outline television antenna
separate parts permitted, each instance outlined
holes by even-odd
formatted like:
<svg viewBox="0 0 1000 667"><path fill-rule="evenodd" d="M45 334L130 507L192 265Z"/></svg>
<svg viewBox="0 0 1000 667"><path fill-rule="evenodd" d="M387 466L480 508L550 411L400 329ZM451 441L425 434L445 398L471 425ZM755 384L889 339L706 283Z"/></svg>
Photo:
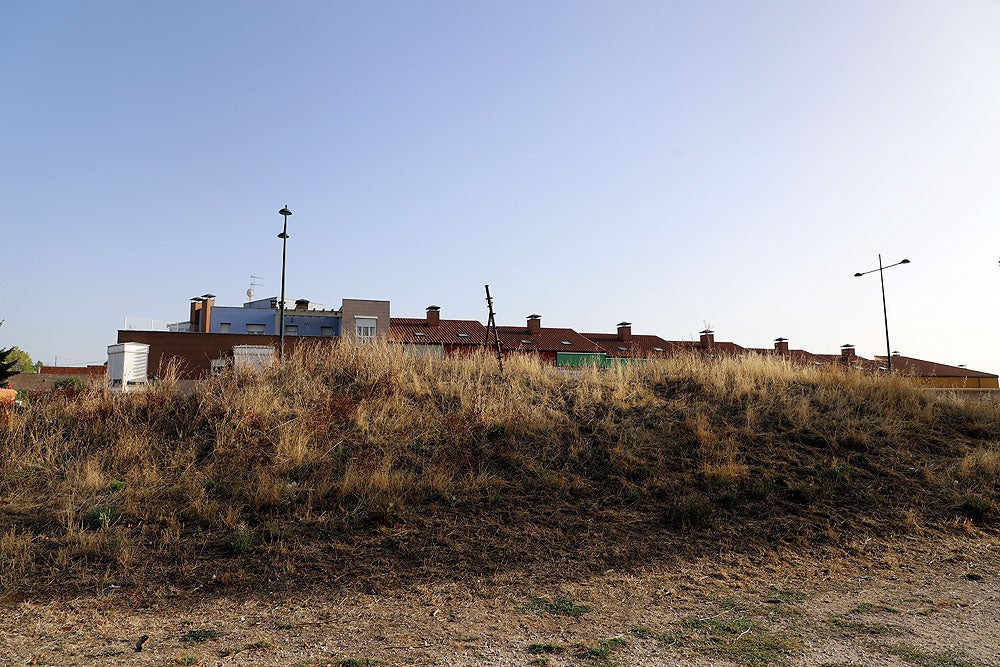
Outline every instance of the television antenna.
<svg viewBox="0 0 1000 667"><path fill-rule="evenodd" d="M259 286L264 279L263 277L253 274L250 277L250 285L246 292L248 299L252 299L256 292L255 293L254 287Z"/></svg>

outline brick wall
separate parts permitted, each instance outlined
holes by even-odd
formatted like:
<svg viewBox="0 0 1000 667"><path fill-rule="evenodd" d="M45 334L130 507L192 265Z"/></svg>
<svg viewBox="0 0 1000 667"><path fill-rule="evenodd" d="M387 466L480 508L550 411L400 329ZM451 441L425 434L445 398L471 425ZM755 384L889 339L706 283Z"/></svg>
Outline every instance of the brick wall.
<svg viewBox="0 0 1000 667"><path fill-rule="evenodd" d="M243 334L218 334L210 333L119 330L117 343L132 342L149 344L148 376L163 376L172 360L177 361L181 379L196 379L208 375L211 370L211 359L232 358L232 347L239 345L273 345L277 351L278 336ZM306 342L314 344L334 344L338 339L307 337L285 336L285 355L290 354L298 344Z"/></svg>
<svg viewBox="0 0 1000 667"><path fill-rule="evenodd" d="M342 299L342 337L347 338L352 338L356 336L356 317L377 317L376 328L376 338L381 339L388 338L390 323L390 302L378 300Z"/></svg>

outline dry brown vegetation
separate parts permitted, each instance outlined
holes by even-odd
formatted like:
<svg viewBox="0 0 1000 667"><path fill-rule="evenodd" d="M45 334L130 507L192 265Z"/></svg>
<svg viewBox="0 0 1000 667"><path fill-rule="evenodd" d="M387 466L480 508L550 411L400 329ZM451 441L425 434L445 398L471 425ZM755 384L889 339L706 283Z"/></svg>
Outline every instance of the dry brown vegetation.
<svg viewBox="0 0 1000 667"><path fill-rule="evenodd" d="M262 372L235 372L208 380L191 393L178 392L169 378L146 391L121 396L99 390L57 395L0 413L0 589L22 598L87 593L113 585L143 595L338 581L376 590L393 584L489 574L517 567L541 576L631 567L724 550L751 556L790 547L820 555L849 552L859 536L956 531L993 531L1000 480L1000 406L922 392L899 378L879 378L831 367L805 367L759 357L709 360L680 358L609 369L559 371L528 357L512 358L501 375L490 358L433 359L411 357L398 347L344 345L334 349L299 349L288 361Z"/></svg>

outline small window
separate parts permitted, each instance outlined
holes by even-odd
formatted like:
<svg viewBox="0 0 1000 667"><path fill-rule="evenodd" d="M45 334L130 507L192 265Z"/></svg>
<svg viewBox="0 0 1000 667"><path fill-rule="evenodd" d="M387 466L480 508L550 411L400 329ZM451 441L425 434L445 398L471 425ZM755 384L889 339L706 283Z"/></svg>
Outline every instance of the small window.
<svg viewBox="0 0 1000 667"><path fill-rule="evenodd" d="M427 335L423 332L419 332L419 331L412 334L416 337L423 337Z"/></svg>
<svg viewBox="0 0 1000 667"><path fill-rule="evenodd" d="M620 351L627 351L628 349L628 348L620 346L617 349Z"/></svg>
<svg viewBox="0 0 1000 667"><path fill-rule="evenodd" d="M564 341L566 340L562 341L561 342L562 345L569 346L573 344L569 341Z"/></svg>
<svg viewBox="0 0 1000 667"><path fill-rule="evenodd" d="M653 348L655 352L660 352L660 353L664 352L664 349L659 347L655 347Z"/></svg>
<svg viewBox="0 0 1000 667"><path fill-rule="evenodd" d="M320 335L326 337L334 337L334 327L330 326L320 326Z"/></svg>
<svg viewBox="0 0 1000 667"><path fill-rule="evenodd" d="M520 343L521 342L523 344L532 344L532 342L531 340L521 339Z"/></svg>
<svg viewBox="0 0 1000 667"><path fill-rule="evenodd" d="M469 334L465 333L458 333L457 336L460 337L465 338L469 337Z"/></svg>
<svg viewBox="0 0 1000 667"><path fill-rule="evenodd" d="M265 333L265 324L249 324L249 322L246 326L246 334L252 334L261 335Z"/></svg>
<svg viewBox="0 0 1000 667"><path fill-rule="evenodd" d="M289 325L285 325L285 336L297 336L299 330L297 325L291 324L287 324Z"/></svg>
<svg viewBox="0 0 1000 667"><path fill-rule="evenodd" d="M230 333L231 331L231 323L229 322L223 322L221 323L220 324L220 333Z"/></svg>
<svg viewBox="0 0 1000 667"><path fill-rule="evenodd" d="M371 317L356 317L355 320L357 337L363 341L370 341L376 339L376 330L377 318Z"/></svg>

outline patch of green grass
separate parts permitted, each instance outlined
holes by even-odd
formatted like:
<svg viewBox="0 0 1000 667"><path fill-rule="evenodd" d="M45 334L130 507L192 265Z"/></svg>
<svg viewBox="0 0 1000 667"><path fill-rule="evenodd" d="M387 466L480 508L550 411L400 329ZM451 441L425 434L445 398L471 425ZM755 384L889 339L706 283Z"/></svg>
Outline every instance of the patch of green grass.
<svg viewBox="0 0 1000 667"><path fill-rule="evenodd" d="M182 643L189 644L202 643L217 638L221 635L217 630L209 628L203 628L189 631L180 637Z"/></svg>
<svg viewBox="0 0 1000 667"><path fill-rule="evenodd" d="M191 655L186 655L181 657L177 657L175 660L175 664L188 666L201 664L201 662L197 656Z"/></svg>
<svg viewBox="0 0 1000 667"><path fill-rule="evenodd" d="M378 661L366 658L348 658L336 663L340 667L367 667L373 665L377 665Z"/></svg>
<svg viewBox="0 0 1000 667"><path fill-rule="evenodd" d="M656 639L658 634L646 627L642 626L634 626L630 629L630 633L634 636L641 639Z"/></svg>
<svg viewBox="0 0 1000 667"><path fill-rule="evenodd" d="M123 490L127 486L123 481L113 480L109 485L108 489L112 492L118 492Z"/></svg>
<svg viewBox="0 0 1000 667"><path fill-rule="evenodd" d="M834 635L843 638L852 638L866 636L881 636L898 634L898 630L886 625L874 623L867 623L860 621L850 620L834 616L829 621L830 627Z"/></svg>
<svg viewBox="0 0 1000 667"><path fill-rule="evenodd" d="M713 512L712 504L706 497L700 494L692 494L682 497L675 501L665 514L665 521L668 526L680 528L704 527L710 525Z"/></svg>
<svg viewBox="0 0 1000 667"><path fill-rule="evenodd" d="M866 603L860 603L848 612L852 614L877 613L881 612L890 613L900 613L899 609L896 608L889 605L865 602Z"/></svg>
<svg viewBox="0 0 1000 667"><path fill-rule="evenodd" d="M802 602L807 595L803 592L792 589L782 589L775 587L771 587L765 592L764 601L771 604L790 604Z"/></svg>
<svg viewBox="0 0 1000 667"><path fill-rule="evenodd" d="M746 616L728 614L709 618L690 617L679 622L681 633L678 638L679 642L703 654L728 660L747 667L763 667L767 665L783 665L788 664L789 655L795 647L794 643L783 635L772 632Z"/></svg>
<svg viewBox="0 0 1000 667"><path fill-rule="evenodd" d="M526 651L533 654L559 654L564 653L567 649L566 645L558 644L540 643L530 644Z"/></svg>
<svg viewBox="0 0 1000 667"><path fill-rule="evenodd" d="M964 657L959 653L948 651L940 652L926 651L917 647L906 645L898 645L885 648L889 653L898 657L908 663L920 667L986 667L985 663Z"/></svg>
<svg viewBox="0 0 1000 667"><path fill-rule="evenodd" d="M624 647L627 643L625 639L618 637L601 640L594 645L586 648L586 656L602 660L607 660L610 656L612 652L620 648Z"/></svg>
<svg viewBox="0 0 1000 667"><path fill-rule="evenodd" d="M569 616L573 617L580 616L590 611L590 606L579 604L568 598L559 597L550 599L548 598L532 597L524 604L523 609L540 615L550 615Z"/></svg>
<svg viewBox="0 0 1000 667"><path fill-rule="evenodd" d="M967 493L963 499L961 510L963 514L976 521L982 521L991 519L996 511L996 505L992 499L975 493Z"/></svg>

